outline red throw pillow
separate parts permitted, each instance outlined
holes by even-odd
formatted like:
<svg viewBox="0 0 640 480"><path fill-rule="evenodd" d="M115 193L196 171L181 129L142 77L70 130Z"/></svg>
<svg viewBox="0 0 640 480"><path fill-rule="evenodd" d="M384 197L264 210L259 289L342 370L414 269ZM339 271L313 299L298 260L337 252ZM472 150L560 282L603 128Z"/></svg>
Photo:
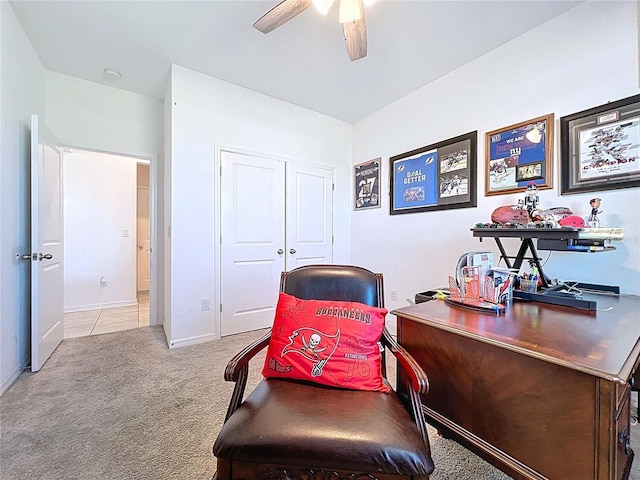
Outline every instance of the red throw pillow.
<svg viewBox="0 0 640 480"><path fill-rule="evenodd" d="M387 310L355 302L316 300L302 300L284 293L280 293L270 341L263 370L264 378L293 378L341 388L386 392L390 390L381 377L381 356L378 343L382 334Z"/></svg>

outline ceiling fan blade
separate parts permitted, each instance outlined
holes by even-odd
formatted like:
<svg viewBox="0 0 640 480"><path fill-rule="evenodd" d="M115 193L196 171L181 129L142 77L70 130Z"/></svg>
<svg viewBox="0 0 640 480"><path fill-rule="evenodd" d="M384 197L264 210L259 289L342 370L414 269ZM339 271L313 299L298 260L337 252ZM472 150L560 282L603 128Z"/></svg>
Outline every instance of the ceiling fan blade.
<svg viewBox="0 0 640 480"><path fill-rule="evenodd" d="M266 34L279 27L305 10L312 4L312 0L284 0L269 11L254 23L253 26L258 30Z"/></svg>
<svg viewBox="0 0 640 480"><path fill-rule="evenodd" d="M343 29L347 51L351 61L355 61L366 56L367 54L367 39L366 24L363 10L362 17L354 22L343 23Z"/></svg>

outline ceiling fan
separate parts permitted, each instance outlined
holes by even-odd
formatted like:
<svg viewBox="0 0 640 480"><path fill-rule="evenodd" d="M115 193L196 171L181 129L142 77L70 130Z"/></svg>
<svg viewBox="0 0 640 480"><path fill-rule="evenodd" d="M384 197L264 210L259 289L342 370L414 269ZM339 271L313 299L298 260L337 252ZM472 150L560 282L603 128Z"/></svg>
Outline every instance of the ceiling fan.
<svg viewBox="0 0 640 480"><path fill-rule="evenodd" d="M363 4L363 0L340 0L340 22L342 23L347 52L351 61L357 60L366 56L367 52L367 38ZM313 3L321 13L326 14L335 0L284 0L260 18L253 25L256 29L266 34L279 27L307 9Z"/></svg>

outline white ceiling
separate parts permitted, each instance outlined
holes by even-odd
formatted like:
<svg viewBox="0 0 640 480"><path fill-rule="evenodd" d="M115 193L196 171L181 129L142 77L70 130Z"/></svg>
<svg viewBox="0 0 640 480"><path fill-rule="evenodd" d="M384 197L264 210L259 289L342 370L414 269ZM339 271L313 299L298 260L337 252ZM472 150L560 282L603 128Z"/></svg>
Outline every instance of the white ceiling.
<svg viewBox="0 0 640 480"><path fill-rule="evenodd" d="M46 69L157 98L163 98L169 76L170 63L174 63L288 102L352 123L364 117L577 5L580 1L548 0L451 1L381 0L366 8L368 56L350 63L345 49L341 26L337 20L338 6L334 5L325 18L312 7L278 29L265 35L252 28L253 22L276 4L279 0L173 1L50 1L20 1L10 3ZM105 67L122 72L122 78L114 82L101 77ZM505 59L505 69L517 68L521 59Z"/></svg>

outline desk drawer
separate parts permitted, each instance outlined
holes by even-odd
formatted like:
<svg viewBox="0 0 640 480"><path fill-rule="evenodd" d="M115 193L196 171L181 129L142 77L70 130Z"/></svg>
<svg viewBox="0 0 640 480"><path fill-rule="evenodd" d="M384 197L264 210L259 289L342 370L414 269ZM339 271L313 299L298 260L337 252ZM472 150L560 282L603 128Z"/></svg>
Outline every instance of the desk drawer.
<svg viewBox="0 0 640 480"><path fill-rule="evenodd" d="M634 459L634 453L632 449L630 435L631 437L630 424L630 398L629 389L627 389L627 395L623 400L620 412L616 420L615 455L615 466L616 470L614 479L627 480L629 477L631 465Z"/></svg>

